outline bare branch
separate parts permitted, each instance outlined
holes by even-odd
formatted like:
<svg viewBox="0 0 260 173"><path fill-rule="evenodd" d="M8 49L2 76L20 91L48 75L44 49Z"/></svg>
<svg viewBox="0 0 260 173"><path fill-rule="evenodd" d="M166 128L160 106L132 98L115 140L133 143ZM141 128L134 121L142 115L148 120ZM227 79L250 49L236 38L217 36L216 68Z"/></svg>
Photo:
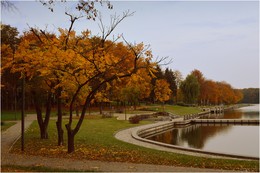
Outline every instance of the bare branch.
<svg viewBox="0 0 260 173"><path fill-rule="evenodd" d="M100 14L99 16L99 20L100 24L99 27L101 31L102 35L102 40L105 41L110 34L111 36L111 34L118 25L120 23L127 17L133 16L135 12L130 12L130 10L126 10L128 11L123 12L122 18L120 15L113 14L115 15L111 16L110 26L109 27L105 27L102 20L102 16Z"/></svg>
<svg viewBox="0 0 260 173"><path fill-rule="evenodd" d="M162 58L157 57L155 61L157 64L161 66L162 65L168 65L172 63L173 61L173 60L171 57L169 60L169 56L165 56L167 57L160 57Z"/></svg>
<svg viewBox="0 0 260 173"><path fill-rule="evenodd" d="M67 35L65 42L65 51L67 49L69 38L70 33L73 27L75 21L83 17L84 16L80 16L76 17L71 14L70 14L67 12L64 13L70 17L70 23L71 21L70 25Z"/></svg>
<svg viewBox="0 0 260 173"><path fill-rule="evenodd" d="M1 0L1 8L3 9L7 9L8 11L12 10L10 11L18 11L17 7L11 2L7 0Z"/></svg>
<svg viewBox="0 0 260 173"><path fill-rule="evenodd" d="M32 31L34 35L38 38L41 43L43 43L43 42L39 34L38 35L38 30L34 28L30 27L30 31Z"/></svg>

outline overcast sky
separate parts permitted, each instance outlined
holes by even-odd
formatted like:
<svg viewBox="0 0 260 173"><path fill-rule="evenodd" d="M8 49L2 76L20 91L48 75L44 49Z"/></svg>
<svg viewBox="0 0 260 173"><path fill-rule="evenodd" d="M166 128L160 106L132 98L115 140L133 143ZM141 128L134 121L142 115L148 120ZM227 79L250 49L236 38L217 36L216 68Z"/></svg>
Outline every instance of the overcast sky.
<svg viewBox="0 0 260 173"><path fill-rule="evenodd" d="M168 56L173 59L173 63L163 68L169 67L174 70L179 70L185 78L192 70L197 69L201 71L207 79L211 79L217 81L225 81L231 84L235 88L259 87L259 1L216 1L214 2L206 1L124 1L111 1L114 7L112 11L104 8L99 8L107 24L109 24L109 16L115 13L119 15L124 11L129 10L136 13L132 17L126 18L118 27L113 34L116 36L123 33L125 38L131 42L150 44L155 57L163 57ZM64 15L65 10L73 12L73 3L69 2L56 5L53 13L40 3L33 1L15 1L16 10L12 11L2 10L1 22L16 27L21 32L28 30L28 26L36 26L42 29L48 28L51 31L56 32L58 27L67 27L70 25L68 16ZM97 34L99 31L97 22L87 21L82 19L73 27L78 33L85 29L91 29L93 34Z"/></svg>

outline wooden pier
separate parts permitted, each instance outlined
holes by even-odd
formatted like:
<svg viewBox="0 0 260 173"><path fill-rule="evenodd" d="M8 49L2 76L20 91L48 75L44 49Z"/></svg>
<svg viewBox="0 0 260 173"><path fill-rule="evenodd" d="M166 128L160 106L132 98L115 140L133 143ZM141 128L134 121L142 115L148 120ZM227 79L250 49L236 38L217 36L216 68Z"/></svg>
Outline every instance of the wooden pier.
<svg viewBox="0 0 260 173"><path fill-rule="evenodd" d="M213 124L248 124L259 125L259 119L191 119L190 122L193 123L200 124L198 123Z"/></svg>

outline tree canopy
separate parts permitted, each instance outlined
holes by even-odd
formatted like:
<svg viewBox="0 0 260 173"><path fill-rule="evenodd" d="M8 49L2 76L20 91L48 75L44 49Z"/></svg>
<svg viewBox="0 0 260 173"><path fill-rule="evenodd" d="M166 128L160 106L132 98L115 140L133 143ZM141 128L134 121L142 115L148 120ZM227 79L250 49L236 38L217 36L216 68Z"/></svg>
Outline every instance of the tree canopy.
<svg viewBox="0 0 260 173"><path fill-rule="evenodd" d="M120 81L125 78L132 79L128 82L129 86L133 86L139 83L151 79L143 74L151 74L153 69L158 62L152 62L152 53L149 47L142 43L136 44L132 44L123 39L120 43L119 38L115 40L108 40L108 35L110 35L116 26L125 18L133 14L126 11L121 17L116 17L107 31L102 30L102 36L90 36L90 30L82 31L81 35L76 35L76 33L72 28L73 24L78 18L68 15L71 19L71 26L67 29L59 28L59 34L56 34L34 28L31 28L21 36L21 40L14 56L8 52L4 55L6 60L3 64L2 70L9 70L13 73L19 73L24 74L27 81L31 86L31 91L33 95L38 121L42 134L42 138L47 138L46 130L48 125L51 109L51 105L55 94L56 98L65 100L70 110L70 115L69 122L66 126L68 137L68 152L74 152L74 137L79 130L85 115L88 106L92 99L97 98L98 92L101 92L114 81ZM79 120L74 128L72 128L72 115L78 104L82 106L81 114ZM43 118L38 95L46 95L46 112ZM138 87L142 93L139 97L142 98L149 94L149 90L140 85ZM11 45L5 45L7 50ZM108 28L103 25L103 29ZM143 73L138 71L143 69Z"/></svg>

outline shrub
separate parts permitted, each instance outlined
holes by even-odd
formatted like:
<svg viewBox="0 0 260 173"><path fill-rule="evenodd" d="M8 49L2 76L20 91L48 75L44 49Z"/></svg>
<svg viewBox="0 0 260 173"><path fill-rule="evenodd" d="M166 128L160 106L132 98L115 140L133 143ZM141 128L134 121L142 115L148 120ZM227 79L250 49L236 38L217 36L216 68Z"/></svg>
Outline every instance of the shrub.
<svg viewBox="0 0 260 173"><path fill-rule="evenodd" d="M129 118L129 122L132 124L138 124L140 121L140 116L137 115Z"/></svg>
<svg viewBox="0 0 260 173"><path fill-rule="evenodd" d="M158 112L154 114L157 116L169 116L169 113L165 112Z"/></svg>

